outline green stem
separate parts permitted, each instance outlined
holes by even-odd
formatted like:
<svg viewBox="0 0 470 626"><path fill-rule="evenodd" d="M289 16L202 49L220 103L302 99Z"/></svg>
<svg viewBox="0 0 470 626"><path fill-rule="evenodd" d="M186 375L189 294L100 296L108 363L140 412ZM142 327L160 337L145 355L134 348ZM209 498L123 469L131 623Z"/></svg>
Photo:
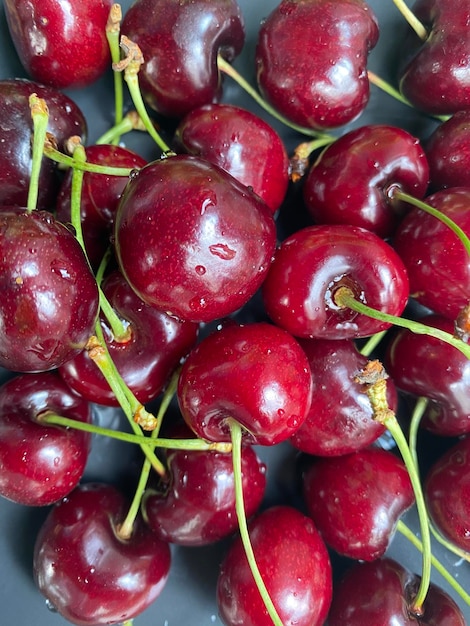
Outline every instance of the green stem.
<svg viewBox="0 0 470 626"><path fill-rule="evenodd" d="M49 112L46 102L34 93L29 98L29 103L33 125L32 163L31 170L27 201L27 210L30 212L36 209L39 191L40 170L42 165L43 149L46 139L49 116Z"/></svg>
<svg viewBox="0 0 470 626"><path fill-rule="evenodd" d="M237 70L219 54L217 61L219 70L231 78L262 108L273 117L288 127L304 135L327 139L330 138L330 143L334 138L317 130L300 126L290 121L279 113L269 103L264 100L257 90L252 87L240 74Z"/></svg>
<svg viewBox="0 0 470 626"><path fill-rule="evenodd" d="M431 559L432 565L436 570L463 600L466 604L470 606L470 596L467 592L456 580L450 573L434 555L431 555ZM423 544L407 526L402 520L398 520L396 529L405 537L422 553L423 551Z"/></svg>
<svg viewBox="0 0 470 626"><path fill-rule="evenodd" d="M65 154L57 150L51 143L46 141L43 150L45 156L55 162L63 166L78 169L82 171L110 176L115 176L128 177L136 168L127 168L106 166L85 162L82 163L74 161L72 157Z"/></svg>
<svg viewBox="0 0 470 626"><path fill-rule="evenodd" d="M430 529L432 534L437 541L448 550L460 558L470 563L470 553L462 549L461 548L445 538L435 527L431 520L430 525Z"/></svg>
<svg viewBox="0 0 470 626"><path fill-rule="evenodd" d="M119 63L121 56L121 52L119 43L120 31L120 26L122 18L122 12L120 4L113 4L111 7L106 28L106 35L113 65ZM114 86L115 116L115 126L120 124L123 119L123 86L122 73L117 71L113 70ZM115 135L111 143L117 145L120 139L120 135Z"/></svg>
<svg viewBox="0 0 470 626"><path fill-rule="evenodd" d="M428 38L429 34L427 30L420 20L416 16L406 4L403 0L392 0L400 12L421 40L424 41Z"/></svg>
<svg viewBox="0 0 470 626"><path fill-rule="evenodd" d="M117 144L119 141L122 135L134 131L140 131L147 132L145 127L140 117L136 111L132 110L127 113L122 120L122 121L116 124L104 133L96 140L95 144Z"/></svg>
<svg viewBox="0 0 470 626"><path fill-rule="evenodd" d="M420 422L429 402L428 398L420 397L416 402L410 422L409 433L409 444L411 453L417 470L419 470L419 466L417 454L417 440Z"/></svg>
<svg viewBox="0 0 470 626"><path fill-rule="evenodd" d="M380 343L388 331L384 330L374 334L367 341L360 350L360 354L367 357L371 354Z"/></svg>
<svg viewBox="0 0 470 626"><path fill-rule="evenodd" d="M249 535L244 504L242 477L241 450L242 446L242 429L238 422L230 418L229 423L231 436L235 494L235 504L240 534L243 545L250 569L257 587L270 617L275 626L283 626L282 622L273 603L260 572L256 560Z"/></svg>
<svg viewBox="0 0 470 626"><path fill-rule="evenodd" d="M338 307L349 308L361 314L383 322L405 328L416 334L424 334L433 337L451 345L457 349L470 360L470 346L460 339L455 337L449 333L416 321L388 314L368 306L357 300L351 290L347 287L339 287L333 295L334 302Z"/></svg>

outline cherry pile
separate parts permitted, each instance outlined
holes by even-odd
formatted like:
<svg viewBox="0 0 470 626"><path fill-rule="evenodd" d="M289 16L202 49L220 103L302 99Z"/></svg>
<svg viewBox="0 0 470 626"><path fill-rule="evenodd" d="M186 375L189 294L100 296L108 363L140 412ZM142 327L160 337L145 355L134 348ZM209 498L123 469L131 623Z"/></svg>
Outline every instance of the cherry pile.
<svg viewBox="0 0 470 626"><path fill-rule="evenodd" d="M464 626L470 614L469 366L470 352L470 92L463 68L470 64L470 9L464 0L417 0L411 12L401 0L135 1L44 2L4 0L1 18L0 225L0 497L0 594L4 623L50 625L215 624L256 626L389 625Z"/></svg>

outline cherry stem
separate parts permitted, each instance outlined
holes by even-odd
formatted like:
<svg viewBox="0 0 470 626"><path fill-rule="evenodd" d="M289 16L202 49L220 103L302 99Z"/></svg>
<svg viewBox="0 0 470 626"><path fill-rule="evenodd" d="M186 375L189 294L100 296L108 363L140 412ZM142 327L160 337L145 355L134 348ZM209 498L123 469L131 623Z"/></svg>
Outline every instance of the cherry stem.
<svg viewBox="0 0 470 626"><path fill-rule="evenodd" d="M436 570L446 581L462 599L467 605L470 605L470 596L456 580L452 575L434 555L431 555L431 561L433 566ZM404 536L422 553L423 549L423 544L402 520L398 520L396 529Z"/></svg>
<svg viewBox="0 0 470 626"><path fill-rule="evenodd" d="M309 162L311 154L318 149L322 148L329 145L335 141L334 137L327 135L299 144L295 149L293 155L290 159L290 177L292 182L296 183L303 177L309 166Z"/></svg>
<svg viewBox="0 0 470 626"><path fill-rule="evenodd" d="M389 324L405 328L416 334L422 334L430 336L445 342L459 350L466 358L470 359L470 346L460 339L447 332L441 330L416 321L392 315L382 311L375 309L364 304L356 299L351 289L344 286L340 286L333 295L333 299L336 305L343 308L348 308L358 313Z"/></svg>
<svg viewBox="0 0 470 626"><path fill-rule="evenodd" d="M300 126L290 121L279 113L278 111L262 98L258 91L251 86L236 69L219 54L217 58L218 69L231 78L249 95L254 99L257 104L273 117L288 127L304 135L312 136L320 138L329 138L332 142L334 138L317 130Z"/></svg>
<svg viewBox="0 0 470 626"><path fill-rule="evenodd" d="M146 128L136 110L131 110L125 115L121 121L109 129L98 138L94 143L98 145L107 144L118 144L122 135L134 131L140 131L147 132Z"/></svg>
<svg viewBox="0 0 470 626"><path fill-rule="evenodd" d="M106 27L106 35L113 65L119 63L121 56L121 51L119 43L120 33L120 28L122 17L122 10L120 5L116 3L111 6ZM123 86L122 73L117 71L113 70L114 86L115 114L115 125L119 125L123 119ZM115 145L119 144L120 135L115 135L111 143Z"/></svg>
<svg viewBox="0 0 470 626"><path fill-rule="evenodd" d="M63 166L78 169L82 171L110 176L115 176L128 177L136 168L127 168L106 166L85 162L81 163L75 162L73 158L57 150L53 144L46 138L43 148L43 152L46 157Z"/></svg>
<svg viewBox="0 0 470 626"><path fill-rule="evenodd" d="M242 445L242 429L239 423L232 419L228 419L228 423L230 428L232 447L233 470L234 474L235 504L236 512L240 534L249 567L254 579L259 592L270 617L275 626L284 626L273 603L260 572L256 560L250 539L245 512L243 490L241 457Z"/></svg>
<svg viewBox="0 0 470 626"><path fill-rule="evenodd" d="M416 16L406 4L403 0L392 0L400 12L422 41L424 41L428 38L429 34L427 30L420 20Z"/></svg>
<svg viewBox="0 0 470 626"><path fill-rule="evenodd" d="M392 436L403 459L409 475L415 498L423 546L422 553L422 571L420 584L412 606L409 610L415 615L420 617L423 613L423 605L429 588L431 577L431 557L432 553L429 520L422 487L418 471L407 440L393 410L389 407L387 399L387 375L381 363L377 359L368 362L356 378L357 382L364 385L364 389L371 403L374 414L374 419L385 426Z"/></svg>
<svg viewBox="0 0 470 626"><path fill-rule="evenodd" d="M470 241L466 233L450 218L442 212L429 204L410 195L404 192L394 185L392 185L388 191L388 196L392 201L402 201L412 205L435 217L451 229L453 233L457 236L463 245L470 258Z"/></svg>
<svg viewBox="0 0 470 626"><path fill-rule="evenodd" d="M49 112L45 100L38 97L34 92L29 98L29 103L33 126L32 161L30 180L27 201L27 210L30 212L36 209L38 200L40 172L42 164L43 148L46 139L49 116Z"/></svg>
<svg viewBox="0 0 470 626"><path fill-rule="evenodd" d="M120 72L124 71L124 79L127 83L132 100L136 110L142 121L148 133L152 137L164 154L171 155L173 152L157 131L146 109L141 92L139 84L138 75L140 67L144 62L143 56L139 46L124 35L121 37L120 46L124 51L126 56L119 63L113 64L114 71Z"/></svg>
<svg viewBox="0 0 470 626"><path fill-rule="evenodd" d="M365 343L360 350L360 354L367 357L371 354L380 343L388 331L384 330L374 334Z"/></svg>
<svg viewBox="0 0 470 626"><path fill-rule="evenodd" d="M410 449L417 469L419 472L419 466L417 454L417 440L420 423L429 402L428 398L424 397L419 397L414 408L410 422L409 433L409 437L408 435Z"/></svg>

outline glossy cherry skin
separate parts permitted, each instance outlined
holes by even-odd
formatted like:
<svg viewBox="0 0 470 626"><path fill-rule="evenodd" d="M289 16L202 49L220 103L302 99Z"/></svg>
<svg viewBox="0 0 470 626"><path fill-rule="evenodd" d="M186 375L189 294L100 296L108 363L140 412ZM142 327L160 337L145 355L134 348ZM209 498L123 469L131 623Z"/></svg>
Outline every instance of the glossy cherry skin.
<svg viewBox="0 0 470 626"><path fill-rule="evenodd" d="M262 198L275 214L286 196L289 178L289 160L285 146L277 132L265 121L250 111L230 104L214 103L195 108L181 121L176 130L175 137L177 144L190 154L200 156L220 166Z"/></svg>
<svg viewBox="0 0 470 626"><path fill-rule="evenodd" d="M198 0L183 3L172 0L137 0L126 12L120 31L138 45L143 53L144 62L139 73L139 80L144 97L149 106L167 117L182 117L198 106L216 101L220 98L222 84L217 65L218 53L230 62L241 52L245 39L245 33L243 16L236 0Z"/></svg>
<svg viewBox="0 0 470 626"><path fill-rule="evenodd" d="M367 125L344 134L325 149L309 171L303 188L305 204L315 223L345 223L363 227L383 237L390 236L398 224L405 209L402 205L392 204L389 198L388 191L391 185L399 187L403 191L420 199L426 192L429 180L429 168L425 154L418 139L400 128L386 125Z"/></svg>
<svg viewBox="0 0 470 626"><path fill-rule="evenodd" d="M97 268L109 246L118 202L130 177L124 176L109 175L84 172L80 206L82 230L88 257L93 267ZM148 163L143 157L125 147L106 144L86 146L86 162L103 166L129 168L138 170ZM59 190L55 207L55 214L58 220L67 224L71 222L71 195L72 171L68 170Z"/></svg>
<svg viewBox="0 0 470 626"><path fill-rule="evenodd" d="M19 57L28 74L36 81L59 89L68 88L84 87L94 82L110 67L111 60L105 29L112 4L112 0L83 0L72 4L65 0L31 0L26 3L21 0L4 0L5 13L12 39Z"/></svg>
<svg viewBox="0 0 470 626"><path fill-rule="evenodd" d="M466 622L462 612L452 598L439 587L431 583L424 605L424 615L418 619L408 612L419 585L419 577L408 570L391 558L383 558L371 562L354 564L346 573L335 589L328 619L328 626L363 626L368 623L378 626L465 626Z"/></svg>
<svg viewBox="0 0 470 626"><path fill-rule="evenodd" d="M255 59L258 85L263 96L284 116L298 125L320 129L338 127L350 122L362 112L369 100L369 86L366 69L367 56L377 42L379 33L376 17L366 3L361 0L344 0L333 2L326 0L281 0L262 24L259 31Z"/></svg>
<svg viewBox="0 0 470 626"><path fill-rule="evenodd" d="M299 230L285 239L278 249L262 288L263 301L267 313L273 322L296 336L304 338L314 337L326 339L350 339L368 336L389 327L389 323L379 321L339 306L335 301L335 293L342 286L349 288L357 299L374 308L395 315L400 315L404 310L408 297L408 279L404 265L392 247L372 232L350 225L314 225Z"/></svg>
<svg viewBox="0 0 470 626"><path fill-rule="evenodd" d="M414 493L406 467L402 460L389 451L378 448L367 448L354 453L335 457L312 459L303 476L303 488L305 501L308 512L327 545L338 553L353 559L370 561L383 556L393 537L397 521L414 504Z"/></svg>
<svg viewBox="0 0 470 626"><path fill-rule="evenodd" d="M421 425L435 434L443 436L459 436L470 432L470 365L468 360L460 351L440 340L424 334L420 335L401 329L393 335L387 346L385 357L385 365L388 372L400 390L417 397L424 396L430 400ZM450 333L454 333L454 324L450 319L432 315L419 320L424 323Z"/></svg>
<svg viewBox="0 0 470 626"><path fill-rule="evenodd" d="M406 59L399 73L399 87L403 95L416 107L432 114L452 114L470 107L470 96L466 74L462 69L468 65L469 52L468 29L469 9L467 0L417 0L412 7L413 12L429 32L427 39L423 42L413 33L402 44Z"/></svg>
<svg viewBox="0 0 470 626"><path fill-rule="evenodd" d="M274 506L264 511L253 519L249 527L250 537L257 564L270 596L283 624L295 624L299 626L320 626L324 624L331 600L332 590L332 572L327 550L312 521L296 509L288 506ZM236 538L221 564L217 587L217 600L221 619L226 626L267 626L272 624L252 576L240 538Z"/></svg>
<svg viewBox="0 0 470 626"><path fill-rule="evenodd" d="M245 325L227 325L207 336L191 352L183 365L178 384L177 396L183 417L192 430L200 437L213 441L231 441L227 421L230 417L242 426L246 443L265 445L274 445L292 436L304 420L310 407L312 379L307 357L295 339L287 332L271 324L261 322Z"/></svg>
<svg viewBox="0 0 470 626"><path fill-rule="evenodd" d="M462 243L449 227L433 216L418 209L413 209L405 217L398 228L393 241L393 245L406 266L410 284L410 296L422 305L441 315L456 319L463 308L468 304L470 289L470 259ZM456 223L468 236L470 232L470 188L454 188L439 191L424 199L428 204L439 210Z"/></svg>
<svg viewBox="0 0 470 626"><path fill-rule="evenodd" d="M183 322L143 303L131 288L120 272L115 271L103 280L102 289L109 302L131 332L128 341L119 341L115 339L108 322L102 313L100 319L106 343L112 359L125 382L141 403L146 404L158 396L179 364L196 342L199 325L191 322ZM118 401L101 373L85 350L59 368L60 374L71 388L91 401L108 406L118 406Z"/></svg>
<svg viewBox="0 0 470 626"><path fill-rule="evenodd" d="M35 543L33 567L35 581L40 591L65 619L80 626L99 626L111 624L119 624L136 616L149 606L160 594L166 582L170 570L171 556L169 546L157 538L138 516L131 537L126 540L119 537L117 531L125 516L129 505L123 495L114 487L100 483L90 483L78 487L51 510L39 532Z"/></svg>
<svg viewBox="0 0 470 626"><path fill-rule="evenodd" d="M361 355L352 340L303 339L299 341L308 358L314 384L312 390L312 400L310 409L304 422L289 440L293 446L306 453L319 456L333 456L347 454L368 446L384 433L385 427L373 419L373 411L370 403L361 386L354 380L356 375L367 364L367 358ZM390 377L387 382L389 406L395 411L397 405L397 393Z"/></svg>
<svg viewBox="0 0 470 626"><path fill-rule="evenodd" d="M18 503L30 506L45 506L60 500L76 487L83 474L88 457L90 436L82 431L40 424L41 415L48 412L91 424L92 419L91 407L87 401L73 393L55 372L34 374L20 374L4 383L0 388L0 495Z"/></svg>
<svg viewBox="0 0 470 626"><path fill-rule="evenodd" d="M133 288L145 302L179 318L196 322L209 322L233 313L247 302L259 288L269 267L275 247L276 231L271 211L259 197L219 167L196 156L177 155L149 164L131 179L121 199L116 217L115 244L120 269Z"/></svg>
<svg viewBox="0 0 470 626"><path fill-rule="evenodd" d="M99 305L97 284L79 244L72 233L49 213L44 211L28 212L22 207L4 207L0 213L0 283L2 291L0 306L0 324L2 331L0 342L0 365L10 370L30 372L50 370L60 365L81 351L94 331Z"/></svg>
<svg viewBox="0 0 470 626"><path fill-rule="evenodd" d="M440 189L464 186L470 188L470 110L458 112L437 127L426 141L424 145L430 170L430 182L432 190L436 191Z"/></svg>
<svg viewBox="0 0 470 626"><path fill-rule="evenodd" d="M207 545L230 535L238 530L238 522L235 509L235 498L233 464L231 453L222 453L214 450L200 451L168 450L166 461L170 476L170 483L160 489L150 490L145 494L142 508L145 519L154 532L164 541L186 546L198 546ZM241 454L244 507L247 519L255 514L259 508L264 496L266 485L266 466L259 458L251 446L243 446Z"/></svg>
<svg viewBox="0 0 470 626"><path fill-rule="evenodd" d="M470 552L470 539L468 531L468 524L470 517L470 437L466 436L460 440L436 460L427 474L424 487L427 509L433 522L438 530L448 539L466 552Z"/></svg>
<svg viewBox="0 0 470 626"><path fill-rule="evenodd" d="M26 206L28 197L30 176L32 164L32 154L31 145L33 133L33 125L29 103L29 96L34 93L45 100L49 110L48 131L56 138L59 149L63 149L64 141L74 135L81 137L82 141L86 141L87 125L83 114L78 106L70 97L51 87L46 87L32 81L23 79L0 80L0 105L3 123L0 127L0 141L2 148L0 160L0 206L13 205ZM49 159L43 159L40 175L37 208L50 210L53 208L60 179L59 179L56 165Z"/></svg>

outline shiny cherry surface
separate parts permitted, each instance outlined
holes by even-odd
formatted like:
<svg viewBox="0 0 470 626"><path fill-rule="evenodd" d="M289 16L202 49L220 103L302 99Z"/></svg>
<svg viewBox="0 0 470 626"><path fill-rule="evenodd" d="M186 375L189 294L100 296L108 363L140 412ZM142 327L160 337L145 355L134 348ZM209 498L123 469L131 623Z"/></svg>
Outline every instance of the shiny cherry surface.
<svg viewBox="0 0 470 626"><path fill-rule="evenodd" d="M470 110L457 112L437 127L426 141L424 145L430 169L430 178L431 188L435 191L446 188L459 187L470 187Z"/></svg>

